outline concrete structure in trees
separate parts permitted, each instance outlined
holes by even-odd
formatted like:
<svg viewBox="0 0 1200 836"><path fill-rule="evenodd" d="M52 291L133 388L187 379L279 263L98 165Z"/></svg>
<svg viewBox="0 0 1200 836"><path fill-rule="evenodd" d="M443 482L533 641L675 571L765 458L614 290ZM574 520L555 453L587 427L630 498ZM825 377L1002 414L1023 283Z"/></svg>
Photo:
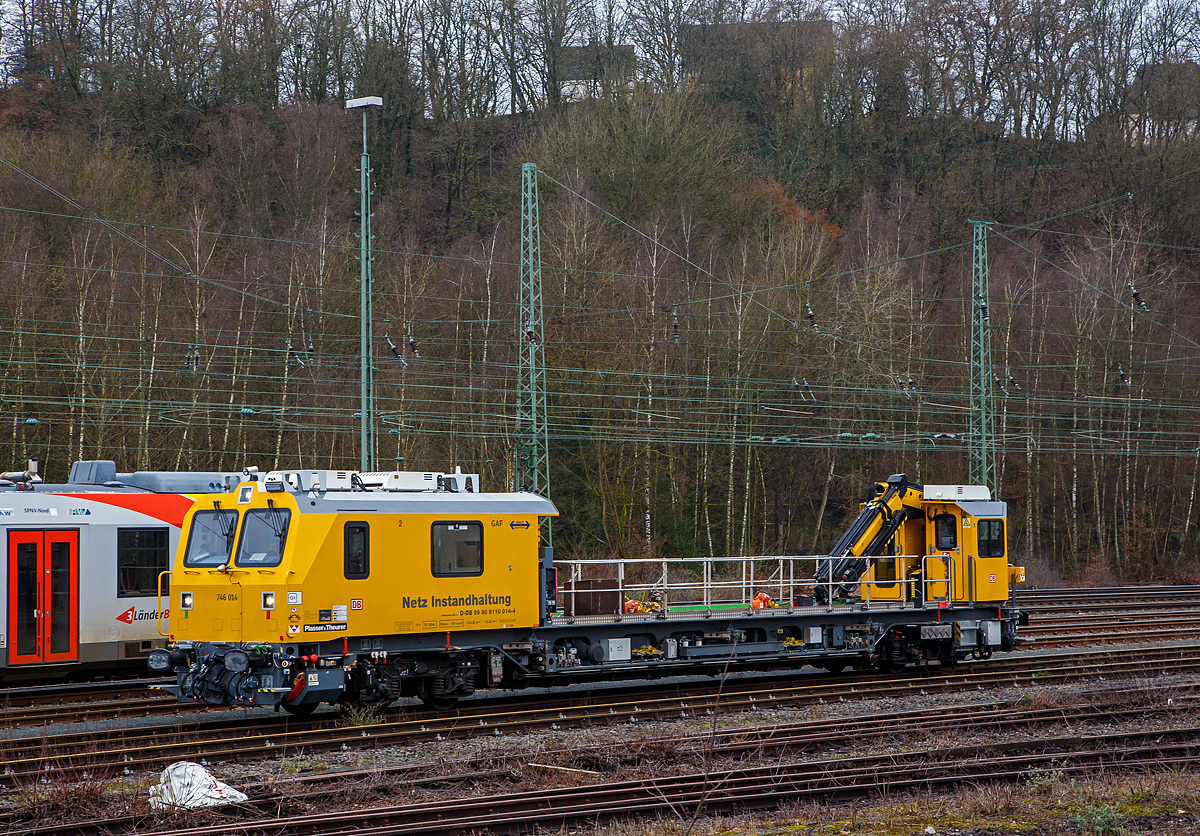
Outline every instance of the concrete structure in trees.
<svg viewBox="0 0 1200 836"><path fill-rule="evenodd" d="M793 92L805 84L804 71L816 65L818 57L833 41L833 23L826 20L806 21L771 21L684 25L681 37L682 74L700 86L724 91L728 95L749 95L772 89L782 92Z"/></svg>
<svg viewBox="0 0 1200 836"><path fill-rule="evenodd" d="M563 52L564 65L562 89L562 101L577 102L609 95L632 92L637 61L633 45L611 45L593 42L584 46L566 47Z"/></svg>
<svg viewBox="0 0 1200 836"><path fill-rule="evenodd" d="M1127 93L1127 136L1131 144L1179 144L1196 139L1200 125L1200 65L1192 61L1149 64L1140 67Z"/></svg>

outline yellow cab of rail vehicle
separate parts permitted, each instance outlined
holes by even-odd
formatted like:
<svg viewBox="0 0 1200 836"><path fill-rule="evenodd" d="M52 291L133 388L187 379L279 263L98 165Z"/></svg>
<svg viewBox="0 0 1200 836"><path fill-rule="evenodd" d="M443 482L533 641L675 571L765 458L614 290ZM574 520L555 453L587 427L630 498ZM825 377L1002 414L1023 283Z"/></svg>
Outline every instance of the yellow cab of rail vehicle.
<svg viewBox="0 0 1200 836"><path fill-rule="evenodd" d="M1000 603L1009 600L1011 584L1025 581L1024 567L1009 565L1006 544L1006 503L992 500L987 486L965 485L918 485L899 473L876 485L873 497L860 505L860 514L830 554L832 559L817 575L826 584L817 588L818 598L851 599L880 603L891 602L950 605Z"/></svg>
<svg viewBox="0 0 1200 836"><path fill-rule="evenodd" d="M869 571L860 587L859 595L862 600L961 603L1005 602L1010 596L1010 583L1025 582L1024 566L1009 565L1006 544L1006 502L991 501L988 488L981 486L947 485L928 485L920 488L910 488L903 500L902 520L881 556L872 558Z"/></svg>
<svg viewBox="0 0 1200 836"><path fill-rule="evenodd" d="M385 648L379 636L434 635L448 649L455 633L530 627L540 622L539 583L544 581L539 551L540 517L558 515L550 501L530 493L478 493L478 474L418 472L289 471L260 474L250 467L233 492L200 499L184 521L185 536L171 572L172 602L178 609L170 621L170 638L185 648L200 643L223 645L282 647L293 657L332 641L346 652ZM258 702L275 703L279 699L259 696ZM290 692L292 683L273 690ZM256 668L251 658L244 673Z"/></svg>

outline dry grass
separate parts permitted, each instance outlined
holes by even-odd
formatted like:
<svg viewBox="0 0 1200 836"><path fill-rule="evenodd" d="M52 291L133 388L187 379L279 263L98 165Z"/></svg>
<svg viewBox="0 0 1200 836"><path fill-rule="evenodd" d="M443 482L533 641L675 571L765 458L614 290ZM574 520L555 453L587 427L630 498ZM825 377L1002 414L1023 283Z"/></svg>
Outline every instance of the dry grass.
<svg viewBox="0 0 1200 836"><path fill-rule="evenodd" d="M1028 784L987 783L968 785L954 793L912 793L899 798L839 804L805 800L770 813L703 817L692 827L690 836L714 836L718 834L743 834L761 836L913 836L932 826L938 834L953 833L957 836L997 836L1001 834L1061 834L1065 836L1178 836L1200 834L1200 776L1187 772L1166 772L1153 775L1118 776L1099 774L1080 782L1060 775L1032 792ZM621 822L599 827L583 827L549 833L600 836L683 836L690 823L675 818L656 821Z"/></svg>
<svg viewBox="0 0 1200 836"><path fill-rule="evenodd" d="M706 834L749 834L768 836L801 833L816 836L912 836L932 826L938 834L953 832L959 836L996 836L1005 832L1092 836L1138 836L1151 833L1172 836L1200 833L1200 776L1188 771L1165 771L1133 775L1101 774L1073 778L1064 768L1029 774L1017 783L990 782L966 785L954 793L915 792L892 797L882 792L873 800L834 804L806 798L772 812L693 817L691 809L662 819L574 827L561 833L579 836L702 836ZM23 788L15 797L25 824L45 825L99 818L149 815L145 788L123 785L104 776L76 775L74 780L46 781ZM402 804L467 790L462 786L431 789L404 787L403 780L378 773L354 780L332 779L328 794L309 801L289 798L286 784L279 785L279 805L255 813L209 810L188 811L186 824L190 826L228 822L230 814L243 821L265 815L293 815L332 809L351 809L380 804ZM677 759L674 747L647 740L616 746L592 763L608 770L663 769ZM541 786L587 786L588 776L532 770L523 771L518 787L531 782ZM148 818L138 828L182 826L177 814ZM505 791L500 780L473 787L468 793ZM570 752L561 752L557 763L583 768ZM482 770L494 765L484 757L473 767ZM540 762L552 762L547 751ZM460 763L452 768L461 775Z"/></svg>
<svg viewBox="0 0 1200 836"><path fill-rule="evenodd" d="M559 753L553 763L565 767L605 773L612 773L624 768L640 768L672 761L685 757L682 751L682 741L675 739L644 738L632 740L615 742L611 745L590 747L585 749L570 750Z"/></svg>
<svg viewBox="0 0 1200 836"><path fill-rule="evenodd" d="M70 821L142 815L148 811L147 793L123 787L106 778L86 778L79 780L54 779L23 787L15 795L15 805L22 820L37 825L46 825Z"/></svg>
<svg viewBox="0 0 1200 836"><path fill-rule="evenodd" d="M381 706L368 706L342 705L339 709L339 713L335 725L341 728L345 728L378 725L383 723L402 722L406 717L404 711L388 712Z"/></svg>
<svg viewBox="0 0 1200 836"><path fill-rule="evenodd" d="M5 779L16 783L9 799L15 814L21 821L37 824L55 824L72 820L138 815L148 810L148 798L142 793L120 783L111 767L104 764L98 753L108 742L97 736L83 751L59 757L50 757L50 739L43 733L42 748L43 760L40 778ZM7 759L7 752L0 750L0 763Z"/></svg>

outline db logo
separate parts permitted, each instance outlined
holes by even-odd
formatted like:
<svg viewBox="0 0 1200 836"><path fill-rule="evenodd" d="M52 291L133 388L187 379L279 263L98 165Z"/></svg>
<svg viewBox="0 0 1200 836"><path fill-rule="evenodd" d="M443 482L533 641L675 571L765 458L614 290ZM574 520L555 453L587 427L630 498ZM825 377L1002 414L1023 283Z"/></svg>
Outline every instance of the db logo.
<svg viewBox="0 0 1200 836"><path fill-rule="evenodd" d="M350 603L350 610L363 610L363 603L362 599L352 599Z"/></svg>

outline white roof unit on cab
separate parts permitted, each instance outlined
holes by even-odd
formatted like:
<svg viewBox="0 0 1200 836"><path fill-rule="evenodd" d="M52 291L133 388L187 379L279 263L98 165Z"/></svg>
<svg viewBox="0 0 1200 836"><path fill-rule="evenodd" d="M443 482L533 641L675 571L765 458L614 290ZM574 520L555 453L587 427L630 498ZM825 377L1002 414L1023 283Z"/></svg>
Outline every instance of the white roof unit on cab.
<svg viewBox="0 0 1200 836"><path fill-rule="evenodd" d="M437 491L439 479L443 474L438 472L392 471L390 472L367 472L362 474L363 484L368 487L380 487L386 491Z"/></svg>
<svg viewBox="0 0 1200 836"><path fill-rule="evenodd" d="M479 493L479 474L465 474L457 467L454 473L400 471L359 473L355 471L311 470L285 471L272 471L263 476L263 488L270 492L287 490L292 492L337 491L353 492L381 490L387 492L456 492Z"/></svg>
<svg viewBox="0 0 1200 836"><path fill-rule="evenodd" d="M369 472L361 474L362 484L368 488L380 488L385 491L392 492L433 491L465 492L476 493L480 491L478 474L463 474L460 467L456 467L455 473L402 471L380 472Z"/></svg>
<svg viewBox="0 0 1200 836"><path fill-rule="evenodd" d="M964 501L991 501L990 492L988 486L970 485L925 485L923 492L925 500Z"/></svg>

